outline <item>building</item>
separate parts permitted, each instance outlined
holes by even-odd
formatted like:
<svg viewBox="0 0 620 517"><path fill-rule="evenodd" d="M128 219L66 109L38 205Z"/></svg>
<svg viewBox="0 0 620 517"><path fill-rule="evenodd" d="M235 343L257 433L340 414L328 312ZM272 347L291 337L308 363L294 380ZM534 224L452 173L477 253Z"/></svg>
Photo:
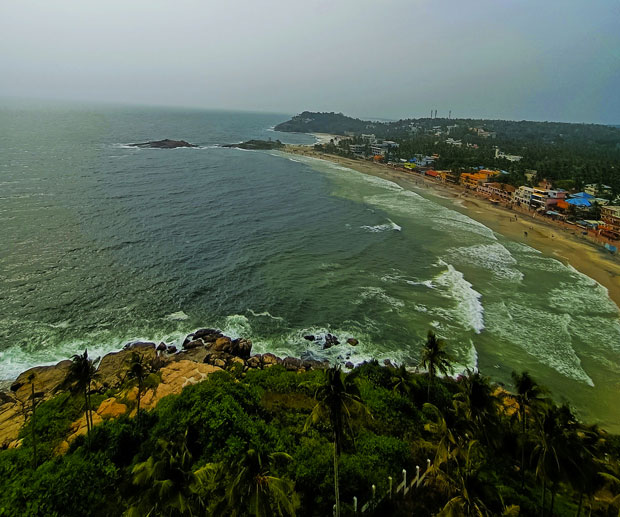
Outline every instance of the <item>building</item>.
<svg viewBox="0 0 620 517"><path fill-rule="evenodd" d="M462 145L462 141L460 140L456 140L452 138L447 138L449 139L446 139L445 143L451 145L458 147L461 147Z"/></svg>
<svg viewBox="0 0 620 517"><path fill-rule="evenodd" d="M460 176L460 184L466 188L474 190L477 189L478 185L482 183L487 182L492 175L488 174L489 171L482 171L472 173L462 173Z"/></svg>
<svg viewBox="0 0 620 517"><path fill-rule="evenodd" d="M519 186L515 191L513 195L513 202L522 207L530 208L533 189L532 187L524 186Z"/></svg>
<svg viewBox="0 0 620 517"><path fill-rule="evenodd" d="M616 239L620 238L620 206L605 206L601 208L601 218L605 225L599 226L601 234Z"/></svg>
<svg viewBox="0 0 620 517"><path fill-rule="evenodd" d="M365 154L366 146L365 144L350 144L349 147L350 152L356 155L362 156Z"/></svg>
<svg viewBox="0 0 620 517"><path fill-rule="evenodd" d="M533 187L530 204L533 209L540 210L547 210L556 205L560 200L564 200L566 196L566 192L564 190L560 189L555 190L541 187Z"/></svg>
<svg viewBox="0 0 620 517"><path fill-rule="evenodd" d="M584 187L584 192L593 196L607 195L611 195L612 189L610 186L601 184L589 184Z"/></svg>
<svg viewBox="0 0 620 517"><path fill-rule="evenodd" d="M483 195L491 199L506 202L511 202L513 199L513 195L516 190L514 186L497 182L487 182L477 186L477 191Z"/></svg>
<svg viewBox="0 0 620 517"><path fill-rule="evenodd" d="M498 159L505 159L512 162L520 161L522 158L522 156L516 155L504 154L506 153L500 151L496 146L495 151L495 158Z"/></svg>
<svg viewBox="0 0 620 517"><path fill-rule="evenodd" d="M459 184L460 178L461 173L457 171L438 171L439 179L444 183Z"/></svg>
<svg viewBox="0 0 620 517"><path fill-rule="evenodd" d="M399 147L399 144L393 141L386 140L381 143L375 143L371 145L371 154L376 155L386 156L388 149L395 149Z"/></svg>
<svg viewBox="0 0 620 517"><path fill-rule="evenodd" d="M376 142L376 138L374 134L362 134L361 137L363 140L371 144Z"/></svg>
<svg viewBox="0 0 620 517"><path fill-rule="evenodd" d="M486 138L496 138L496 132L492 131L487 131L483 128L470 128L470 130L474 131L479 137Z"/></svg>

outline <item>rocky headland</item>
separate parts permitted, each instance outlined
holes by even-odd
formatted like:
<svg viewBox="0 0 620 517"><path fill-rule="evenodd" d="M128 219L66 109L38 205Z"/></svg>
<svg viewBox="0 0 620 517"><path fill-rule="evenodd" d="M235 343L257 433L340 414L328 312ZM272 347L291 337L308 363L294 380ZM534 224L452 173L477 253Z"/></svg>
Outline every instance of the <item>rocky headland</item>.
<svg viewBox="0 0 620 517"><path fill-rule="evenodd" d="M272 150L284 148L284 144L279 140L258 140L254 139L245 142L233 144L226 144L221 147L236 148L248 150Z"/></svg>
<svg viewBox="0 0 620 517"><path fill-rule="evenodd" d="M198 146L187 142L183 140L175 140L166 139L162 140L141 143L128 144L133 147L144 148L170 149L182 147L191 147L193 148Z"/></svg>
<svg viewBox="0 0 620 517"><path fill-rule="evenodd" d="M93 424L97 425L107 419L127 414L131 416L135 415L138 388L129 375L129 366L132 355L137 351L148 366L149 380L144 386L141 395L141 409L152 410L164 396L180 393L185 386L200 382L213 372L227 370L243 377L249 369L266 369L278 364L290 371L303 372L314 369L324 369L330 366L328 361L288 357L282 358L270 353L252 355L252 341L243 338L234 339L213 328L202 328L187 335L179 351L175 345L150 342L133 342L126 344L122 350L109 353L100 359L91 388L93 396L97 395L100 402L93 405ZM38 403L48 400L61 393L71 365L71 360L66 359L54 365L34 367L20 374L7 391L0 393L0 449L20 447L21 441L19 437L20 430L25 423L31 406L33 391ZM87 431L85 416L72 423L67 439L58 448L59 453L66 451L73 440ZM335 335L328 334L324 336L306 336L307 340L324 349L341 344ZM356 346L358 341L350 337L346 342L348 346ZM347 367L353 368L353 364L347 363Z"/></svg>

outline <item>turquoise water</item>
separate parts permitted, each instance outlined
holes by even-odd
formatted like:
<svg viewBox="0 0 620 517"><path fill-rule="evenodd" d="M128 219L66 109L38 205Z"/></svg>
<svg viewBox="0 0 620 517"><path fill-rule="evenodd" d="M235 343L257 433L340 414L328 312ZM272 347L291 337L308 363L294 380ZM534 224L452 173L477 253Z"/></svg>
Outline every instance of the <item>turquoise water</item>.
<svg viewBox="0 0 620 517"><path fill-rule="evenodd" d="M217 145L254 138L277 138L290 143L313 143L312 136L276 133L268 128L285 119L285 115L104 107L13 109L0 109L0 239L0 379L9 379L31 365L57 361L88 347L91 354L102 354L135 339L177 341L199 326L218 326L229 335L251 337L256 351L357 362L374 357L415 365L420 345L430 327L447 340L460 370L477 367L497 381L509 383L511 370L527 369L558 396L571 402L583 417L616 428L619 413L614 404L620 381L620 323L618 311L603 287L580 273L520 243L512 242L456 210L450 202L325 162L271 152L256 152L222 148ZM201 146L196 149L159 150L128 148L126 144L163 138L184 139ZM360 346L341 345L325 351L302 336L328 333L360 339Z"/></svg>

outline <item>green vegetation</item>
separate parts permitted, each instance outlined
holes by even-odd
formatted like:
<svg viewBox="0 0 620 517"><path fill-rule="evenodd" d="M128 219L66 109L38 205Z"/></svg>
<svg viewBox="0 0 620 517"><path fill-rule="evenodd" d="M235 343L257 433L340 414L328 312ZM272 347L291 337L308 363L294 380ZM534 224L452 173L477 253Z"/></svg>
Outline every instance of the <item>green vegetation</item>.
<svg viewBox="0 0 620 517"><path fill-rule="evenodd" d="M368 140L362 139L361 134L373 135L379 140L393 140L400 145L389 151L389 159L396 161L420 155L439 155L433 167L444 170L467 171L480 166L508 171L502 181L515 186L529 184L524 173L536 170L536 180L549 179L559 188L581 190L585 184L605 184L611 187L613 197L620 195L620 128L605 125L546 122L436 118L409 119L390 122L363 121L339 114L305 112L277 126L277 131L318 132L349 136L336 143L327 143L316 147L322 151L350 156L349 148L350 144L367 144ZM512 162L503 157L496 158L496 146L504 153L522 156L521 160ZM448 138L460 141L459 146L448 143ZM368 146L364 156L371 155Z"/></svg>
<svg viewBox="0 0 620 517"><path fill-rule="evenodd" d="M64 455L53 452L68 435L70 425L93 402L80 390L60 394L36 407L36 414L22 430L22 448L0 452L0 516L218 515L291 516L353 515L353 502L356 497L358 514L365 505L365 515L440 515L444 516L495 515L618 515L620 479L620 438L578 422L568 406L558 406L527 373L515 374L512 396L475 371L455 379L435 375L450 369L444 343L430 333L421 355L429 375L367 362L346 375L337 368L296 373L278 365L261 370L212 373L205 381L185 388L181 394L165 397L153 411L140 411L140 418L119 417L91 428L88 437L77 437ZM122 389L147 377L136 356L128 366L134 373ZM415 482L408 495L396 491L406 468L408 484ZM39 464L31 462L36 436ZM420 465L420 483L415 477L416 465Z"/></svg>
<svg viewBox="0 0 620 517"><path fill-rule="evenodd" d="M238 148L242 149L251 150L276 150L285 146L280 140L269 140L251 140L244 142L236 144L229 144L222 146L225 147Z"/></svg>

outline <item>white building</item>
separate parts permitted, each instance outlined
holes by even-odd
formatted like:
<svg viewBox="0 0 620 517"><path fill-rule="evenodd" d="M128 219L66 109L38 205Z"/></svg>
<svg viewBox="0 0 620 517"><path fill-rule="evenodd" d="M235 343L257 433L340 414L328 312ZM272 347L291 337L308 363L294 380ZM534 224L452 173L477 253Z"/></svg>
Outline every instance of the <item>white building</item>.
<svg viewBox="0 0 620 517"><path fill-rule="evenodd" d="M495 151L495 158L498 159L502 158L508 160L512 162L520 161L522 158L522 156L516 155L512 155L506 154L502 152L496 146Z"/></svg>
<svg viewBox="0 0 620 517"><path fill-rule="evenodd" d="M532 195L534 188L526 186L521 186L516 189L513 195L513 201L519 205L525 207L529 207L531 203Z"/></svg>

